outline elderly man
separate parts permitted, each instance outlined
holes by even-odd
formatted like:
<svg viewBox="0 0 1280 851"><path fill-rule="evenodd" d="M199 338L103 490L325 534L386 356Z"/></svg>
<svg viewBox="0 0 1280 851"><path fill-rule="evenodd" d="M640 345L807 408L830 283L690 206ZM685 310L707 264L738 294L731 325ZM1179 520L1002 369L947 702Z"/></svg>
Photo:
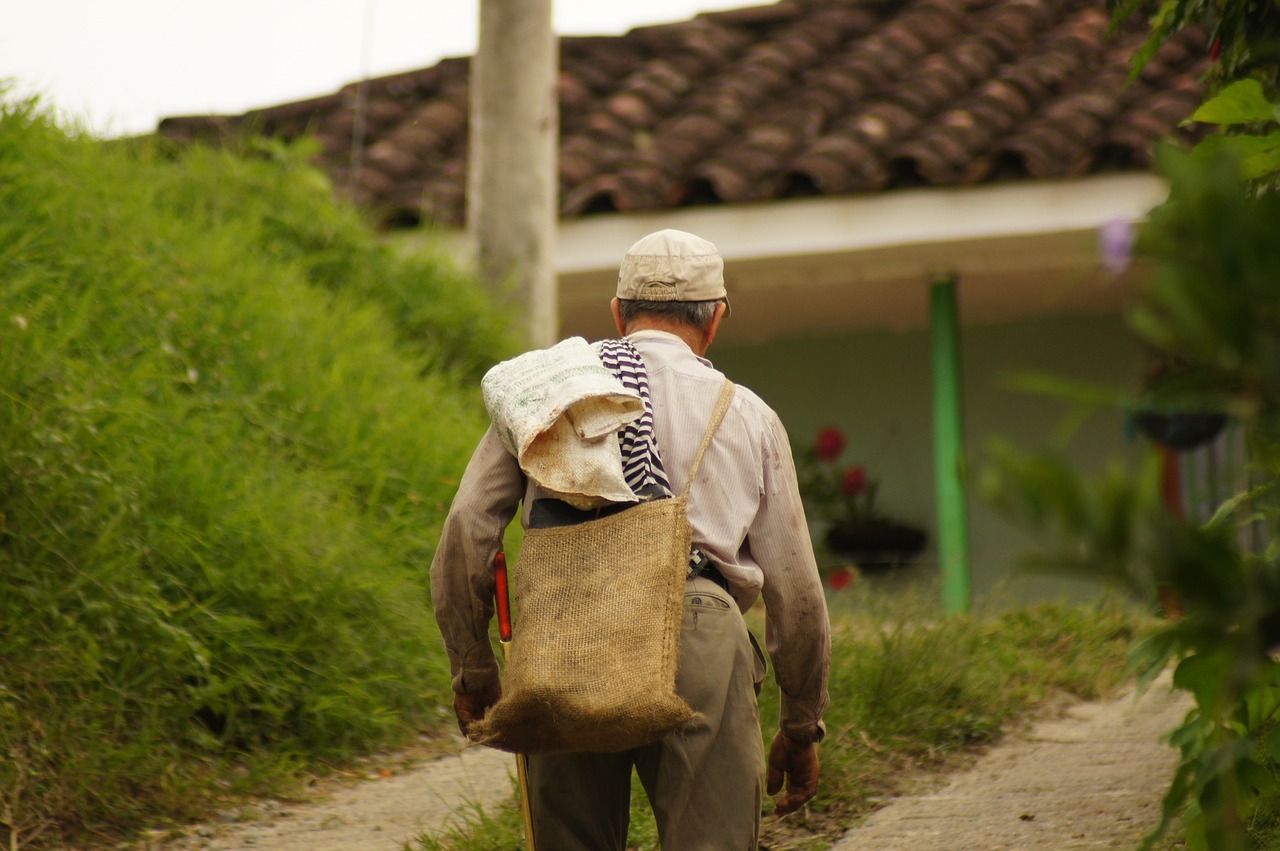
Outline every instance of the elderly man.
<svg viewBox="0 0 1280 851"><path fill-rule="evenodd" d="M687 726L660 741L621 753L576 753L530 756L528 774L535 835L540 849L624 849L628 826L631 771L634 767L651 801L663 849L740 849L757 847L763 790L776 796L775 814L792 813L816 794L819 769L817 745L824 733L829 646L827 612L800 499L787 435L776 414L752 392L739 387L706 455L687 499L694 551L686 590L677 691L698 714ZM725 378L704 358L728 309L722 259L712 243L688 233L666 229L639 240L623 258L611 311L627 351L637 355L647 373L657 455L672 492L681 491ZM490 428L469 463L446 523L431 570L434 608L452 665L456 713L464 734L502 695L488 632L494 584L492 566L504 530L523 500L525 524L539 492ZM781 693L781 723L765 761L756 698L765 674L765 659L741 615L762 597L767 611L767 645Z"/></svg>

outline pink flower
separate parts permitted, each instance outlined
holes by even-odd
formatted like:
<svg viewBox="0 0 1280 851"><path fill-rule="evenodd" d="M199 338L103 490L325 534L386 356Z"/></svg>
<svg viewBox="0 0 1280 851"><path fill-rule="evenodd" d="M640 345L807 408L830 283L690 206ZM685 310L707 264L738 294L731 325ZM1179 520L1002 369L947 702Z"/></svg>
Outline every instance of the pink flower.
<svg viewBox="0 0 1280 851"><path fill-rule="evenodd" d="M846 438L841 431L833 427L824 427L819 432L814 449L815 454L821 461L828 462L835 460L842 452L846 444Z"/></svg>
<svg viewBox="0 0 1280 851"><path fill-rule="evenodd" d="M841 483L841 489L844 494L850 496L855 496L859 495L865 491L867 486L867 480L865 469L859 465L848 469L843 476Z"/></svg>
<svg viewBox="0 0 1280 851"><path fill-rule="evenodd" d="M1133 223L1124 219L1113 219L1100 228L1099 237L1102 265L1111 275L1120 275L1130 266L1136 234Z"/></svg>
<svg viewBox="0 0 1280 851"><path fill-rule="evenodd" d="M850 586L853 581L852 573L846 568L840 568L830 573L827 580L830 588L834 590L841 590Z"/></svg>

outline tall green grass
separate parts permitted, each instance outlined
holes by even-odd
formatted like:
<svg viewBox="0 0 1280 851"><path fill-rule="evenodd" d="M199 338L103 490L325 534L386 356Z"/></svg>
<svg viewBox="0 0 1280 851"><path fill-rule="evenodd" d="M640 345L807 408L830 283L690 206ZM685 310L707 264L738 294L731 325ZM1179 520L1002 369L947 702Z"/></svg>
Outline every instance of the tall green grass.
<svg viewBox="0 0 1280 851"><path fill-rule="evenodd" d="M1127 655L1135 634L1151 627L1146 619L1114 606L1041 605L960 616L941 616L935 605L909 592L885 594L863 590L833 594L830 605L833 628L828 734L820 750L822 769L819 794L800 815L764 818L762 848L825 848L884 797L903 791L913 774L945 767L951 758L995 741L1001 733L1059 694L1091 700L1111 692L1127 678ZM498 851L523 847L519 811L508 805L489 812L477 809L465 824L438 835L423 835L416 844L421 851ZM650 851L659 847L652 814L638 781L634 781L629 848ZM779 691L770 680L760 698L762 731L767 746L777 728ZM754 609L747 618L758 635L763 627L763 616ZM773 801L765 800L765 813L771 813Z"/></svg>
<svg viewBox="0 0 1280 851"><path fill-rule="evenodd" d="M447 667L428 609L425 569L456 480L485 422L472 379L488 365L516 350L504 323L463 274L439 257L404 257L383 246L356 213L340 205L301 151L265 145L248 152L166 151L146 142L107 145L57 126L35 102L0 105L0 840L13 845L109 837L157 818L198 816L221 794L292 766L397 741L413 729L437 723L448 690Z"/></svg>

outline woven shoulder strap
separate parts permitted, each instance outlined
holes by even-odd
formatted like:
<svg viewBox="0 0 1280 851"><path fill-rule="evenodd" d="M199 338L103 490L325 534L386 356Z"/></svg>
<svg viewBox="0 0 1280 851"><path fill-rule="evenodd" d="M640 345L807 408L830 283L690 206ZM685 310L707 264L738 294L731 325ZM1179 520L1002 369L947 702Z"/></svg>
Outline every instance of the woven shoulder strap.
<svg viewBox="0 0 1280 851"><path fill-rule="evenodd" d="M735 390L734 384L726 379L698 451L692 464L689 475L681 496L688 494L695 479L708 446L727 412Z"/></svg>

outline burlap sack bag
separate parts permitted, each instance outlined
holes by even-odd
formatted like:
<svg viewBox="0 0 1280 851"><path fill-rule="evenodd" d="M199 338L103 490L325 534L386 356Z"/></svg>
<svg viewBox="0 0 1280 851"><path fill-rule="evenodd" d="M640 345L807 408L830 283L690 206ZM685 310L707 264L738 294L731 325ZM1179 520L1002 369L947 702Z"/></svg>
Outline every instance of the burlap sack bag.
<svg viewBox="0 0 1280 851"><path fill-rule="evenodd" d="M565 752L618 752L656 741L684 725L694 714L675 690L684 590L690 553L691 529L686 515L687 497L707 447L732 399L733 385L727 381L693 464L684 491L676 497L646 502L611 516L570 526L528 530L510 577L514 632L507 654L502 697L469 732L474 740L502 750L526 754Z"/></svg>

